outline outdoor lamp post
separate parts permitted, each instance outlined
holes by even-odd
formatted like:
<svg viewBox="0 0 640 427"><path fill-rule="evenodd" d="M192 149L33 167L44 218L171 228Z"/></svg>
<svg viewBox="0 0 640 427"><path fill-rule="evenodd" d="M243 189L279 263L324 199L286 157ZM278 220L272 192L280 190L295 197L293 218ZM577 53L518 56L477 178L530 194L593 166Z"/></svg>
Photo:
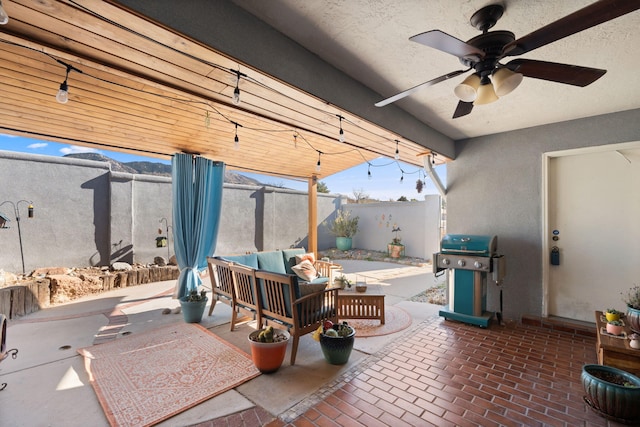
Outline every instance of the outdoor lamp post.
<svg viewBox="0 0 640 427"><path fill-rule="evenodd" d="M20 203L28 203L28 218L34 218L34 209L33 202L25 200L20 200L15 203L11 201L5 201L0 203L0 207L6 204L11 204L12 208L13 207L18 230L18 235L19 239L22 267L23 276L26 276L23 251L23 247L21 233L20 220L20 216L19 211ZM8 218L0 213L0 228L8 228L6 225Z"/></svg>

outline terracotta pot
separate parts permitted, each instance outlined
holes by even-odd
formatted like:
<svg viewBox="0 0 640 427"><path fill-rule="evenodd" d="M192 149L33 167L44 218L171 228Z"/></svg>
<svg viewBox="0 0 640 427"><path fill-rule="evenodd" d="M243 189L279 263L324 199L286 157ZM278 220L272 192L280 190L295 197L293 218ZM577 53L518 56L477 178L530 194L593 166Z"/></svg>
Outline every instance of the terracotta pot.
<svg viewBox="0 0 640 427"><path fill-rule="evenodd" d="M262 331L258 330L251 333L248 338L250 345L252 359L255 366L263 373L272 373L277 371L283 363L290 337L289 332L284 330L276 330L275 333L284 335L287 337L284 341L269 343L264 343L252 340Z"/></svg>
<svg viewBox="0 0 640 427"><path fill-rule="evenodd" d="M583 398L587 404L603 416L623 423L640 421L640 385L640 378L620 369L599 365L583 365L581 379L586 394ZM628 386L617 383L624 381Z"/></svg>
<svg viewBox="0 0 640 427"><path fill-rule="evenodd" d="M624 326L620 325L614 325L610 323L607 323L606 328L607 333L615 335L621 335L624 331Z"/></svg>

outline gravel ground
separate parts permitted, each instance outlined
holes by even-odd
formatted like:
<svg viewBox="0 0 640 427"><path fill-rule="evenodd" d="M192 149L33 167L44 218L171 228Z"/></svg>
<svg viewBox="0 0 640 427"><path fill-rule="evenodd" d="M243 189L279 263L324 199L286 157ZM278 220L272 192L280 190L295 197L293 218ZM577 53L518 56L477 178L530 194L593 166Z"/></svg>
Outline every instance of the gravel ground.
<svg viewBox="0 0 640 427"><path fill-rule="evenodd" d="M377 261L395 263L399 264L424 267L431 266L431 260L427 260L415 257L410 257L392 258L385 252L368 250L354 249L346 251L341 251L334 248L328 250L319 252L319 258L328 258L332 260L351 259L356 260ZM410 298L409 301L428 303L442 305L446 305L446 286L441 284L430 288L423 292Z"/></svg>

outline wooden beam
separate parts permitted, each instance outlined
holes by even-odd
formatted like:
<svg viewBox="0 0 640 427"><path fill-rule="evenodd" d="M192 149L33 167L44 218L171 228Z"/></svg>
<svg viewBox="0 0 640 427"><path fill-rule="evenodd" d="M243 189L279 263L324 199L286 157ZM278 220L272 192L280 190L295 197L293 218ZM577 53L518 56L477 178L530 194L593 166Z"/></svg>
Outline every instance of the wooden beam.
<svg viewBox="0 0 640 427"><path fill-rule="evenodd" d="M315 254L316 259L318 259L318 255L317 240L318 240L317 233L318 226L317 221L317 177L315 175L308 179L308 247L308 251Z"/></svg>

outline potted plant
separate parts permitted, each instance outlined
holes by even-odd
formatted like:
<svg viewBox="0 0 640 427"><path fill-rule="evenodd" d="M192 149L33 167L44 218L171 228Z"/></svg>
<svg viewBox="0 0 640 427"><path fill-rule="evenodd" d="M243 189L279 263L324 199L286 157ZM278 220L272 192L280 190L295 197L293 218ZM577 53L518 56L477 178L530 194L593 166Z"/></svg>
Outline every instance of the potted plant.
<svg viewBox="0 0 640 427"><path fill-rule="evenodd" d="M351 212L343 209L336 212L336 217L327 227L330 233L336 236L336 247L340 250L345 251L351 249L352 245L352 237L357 233L359 217L351 217Z"/></svg>
<svg viewBox="0 0 640 427"><path fill-rule="evenodd" d="M345 287L351 288L351 281L343 274L341 274L334 279L334 286L339 288L341 289L345 289Z"/></svg>
<svg viewBox="0 0 640 427"><path fill-rule="evenodd" d="M620 319L622 312L621 312L615 309L607 309L604 314L607 321L621 320Z"/></svg>
<svg viewBox="0 0 640 427"><path fill-rule="evenodd" d="M313 338L320 343L324 358L328 363L336 365L342 365L347 363L353 348L355 337L355 329L344 322L340 324L335 324L329 320L325 320L324 324L319 327L313 334Z"/></svg>
<svg viewBox="0 0 640 427"><path fill-rule="evenodd" d="M249 340L252 358L254 365L263 373L272 373L278 370L283 362L290 336L289 332L285 330L277 330L270 326L250 333L248 338Z"/></svg>
<svg viewBox="0 0 640 427"><path fill-rule="evenodd" d="M613 321L608 321L606 325L606 332L610 334L618 336L623 334L624 330L624 323L620 320L611 320Z"/></svg>
<svg viewBox="0 0 640 427"><path fill-rule="evenodd" d="M190 323L199 323L201 320L208 300L205 289L202 289L199 293L195 288L186 295L180 299L181 309L185 322Z"/></svg>
<svg viewBox="0 0 640 427"><path fill-rule="evenodd" d="M640 333L640 285L636 285L623 294L622 293L622 298L627 306L627 311L625 319L626 319L628 323L631 330L636 333Z"/></svg>
<svg viewBox="0 0 640 427"><path fill-rule="evenodd" d="M635 333L632 333L629 337L629 344L631 348L636 349L640 349L640 335Z"/></svg>
<svg viewBox="0 0 640 427"><path fill-rule="evenodd" d="M392 230L395 234L390 244L388 244L388 253L391 258L398 258L404 255L404 246L401 242L401 237L397 235L401 230L400 226L394 225Z"/></svg>
<svg viewBox="0 0 640 427"><path fill-rule="evenodd" d="M581 379L585 393L584 399L586 403L603 416L625 423L634 423L640 421L640 385L640 378L622 370L608 366L589 364L582 367Z"/></svg>

